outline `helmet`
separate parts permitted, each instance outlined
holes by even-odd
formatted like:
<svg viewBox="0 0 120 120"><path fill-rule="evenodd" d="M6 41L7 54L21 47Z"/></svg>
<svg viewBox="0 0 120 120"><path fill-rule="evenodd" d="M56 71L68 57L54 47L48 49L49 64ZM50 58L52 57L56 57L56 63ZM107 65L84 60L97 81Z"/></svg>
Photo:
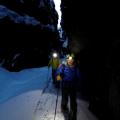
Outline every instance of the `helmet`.
<svg viewBox="0 0 120 120"><path fill-rule="evenodd" d="M74 59L74 54L73 53L71 54L66 55L66 59L70 59L68 60L73 59Z"/></svg>

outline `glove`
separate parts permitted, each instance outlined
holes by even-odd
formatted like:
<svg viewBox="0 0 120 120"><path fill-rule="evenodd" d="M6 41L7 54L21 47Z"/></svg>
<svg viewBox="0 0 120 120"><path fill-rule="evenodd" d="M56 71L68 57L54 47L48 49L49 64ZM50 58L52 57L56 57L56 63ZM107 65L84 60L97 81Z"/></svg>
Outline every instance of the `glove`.
<svg viewBox="0 0 120 120"><path fill-rule="evenodd" d="M57 75L56 79L58 80L56 81L61 81L62 79L60 75Z"/></svg>

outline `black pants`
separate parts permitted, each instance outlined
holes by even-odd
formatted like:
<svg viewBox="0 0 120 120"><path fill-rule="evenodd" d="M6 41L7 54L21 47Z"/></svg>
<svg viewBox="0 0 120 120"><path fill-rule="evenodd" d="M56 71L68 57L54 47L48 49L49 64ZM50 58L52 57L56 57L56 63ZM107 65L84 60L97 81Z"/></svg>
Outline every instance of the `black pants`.
<svg viewBox="0 0 120 120"><path fill-rule="evenodd" d="M56 69L52 69L52 78L54 84L56 81Z"/></svg>
<svg viewBox="0 0 120 120"><path fill-rule="evenodd" d="M61 105L62 109L67 108L68 104L68 101L70 97L70 120L76 120L77 109L76 96L76 89L72 87L62 87L62 100Z"/></svg>
<svg viewBox="0 0 120 120"><path fill-rule="evenodd" d="M52 75L53 85L54 83L56 87L59 88L60 86L60 82L56 80L56 69L52 69Z"/></svg>

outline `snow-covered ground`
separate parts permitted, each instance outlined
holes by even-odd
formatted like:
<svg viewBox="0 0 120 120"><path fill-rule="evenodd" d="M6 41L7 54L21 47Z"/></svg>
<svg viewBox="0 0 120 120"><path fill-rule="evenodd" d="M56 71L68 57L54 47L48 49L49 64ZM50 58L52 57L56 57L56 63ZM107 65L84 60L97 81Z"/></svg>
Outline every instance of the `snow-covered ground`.
<svg viewBox="0 0 120 120"><path fill-rule="evenodd" d="M2 68L0 68L0 120L64 120L64 118L61 112L60 108L61 96L61 91L53 87L51 76L51 69L47 70L49 69L46 67L40 67L42 68L38 68L26 69L19 72L10 72ZM77 100L78 104L78 120L97 120L87 108L88 107L88 103L79 99ZM57 94L58 92L58 99L56 112L55 110L56 106Z"/></svg>

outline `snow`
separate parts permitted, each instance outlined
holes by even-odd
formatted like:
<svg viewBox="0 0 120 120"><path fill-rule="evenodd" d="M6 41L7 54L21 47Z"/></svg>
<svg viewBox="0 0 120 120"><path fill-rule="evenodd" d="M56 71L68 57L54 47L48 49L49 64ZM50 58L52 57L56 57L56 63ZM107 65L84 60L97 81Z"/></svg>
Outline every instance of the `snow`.
<svg viewBox="0 0 120 120"><path fill-rule="evenodd" d="M63 113L62 115L60 107L61 99L61 91L53 86L51 76L51 68L49 69L46 67L43 67L39 68L25 69L19 72L10 72L2 68L0 68L0 120L64 120ZM80 119L85 120L97 120L90 112L87 108L88 108L88 103L84 101L80 100L77 100L78 104L78 120ZM56 105L57 97L57 92L58 94L58 101ZM56 116L55 114L56 111Z"/></svg>
<svg viewBox="0 0 120 120"><path fill-rule="evenodd" d="M60 21L61 23L61 13L62 15L60 6L61 4L61 0L54 0L55 6L55 8L58 14L59 19L58 20L58 26L57 24L58 29L61 28Z"/></svg>
<svg viewBox="0 0 120 120"><path fill-rule="evenodd" d="M33 113L37 103L40 98L41 93L42 95L42 90L44 89L46 85L46 81L48 80L48 72L50 73L47 68L48 67L44 67L42 68L36 68L23 70L19 72L10 72L2 68L0 68L0 120L32 120Z"/></svg>
<svg viewBox="0 0 120 120"><path fill-rule="evenodd" d="M0 90L0 103L1 103L11 98L12 97L16 96L25 92L33 90L42 88L44 87L43 85L47 78L46 77L47 72L48 72L46 68L35 68L31 69L23 70L19 72L10 72L2 68L0 68L0 87L1 85ZM43 78L42 79L42 80L39 79Z"/></svg>

